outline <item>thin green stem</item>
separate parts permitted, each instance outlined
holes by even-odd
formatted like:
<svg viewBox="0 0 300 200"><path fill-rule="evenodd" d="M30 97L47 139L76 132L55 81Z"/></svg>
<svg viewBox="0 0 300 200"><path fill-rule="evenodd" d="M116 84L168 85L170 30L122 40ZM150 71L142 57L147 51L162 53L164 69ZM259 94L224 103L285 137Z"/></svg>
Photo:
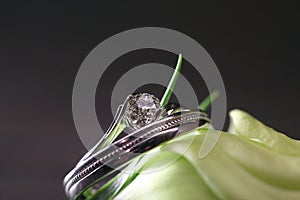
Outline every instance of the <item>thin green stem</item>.
<svg viewBox="0 0 300 200"><path fill-rule="evenodd" d="M182 64L182 56L183 55L179 54L177 64L174 72L171 79L165 92L161 100L161 103L160 103L163 108L165 108L168 103L174 88L176 82L180 73L181 68Z"/></svg>
<svg viewBox="0 0 300 200"><path fill-rule="evenodd" d="M217 91L215 91L212 93L206 98L202 101L198 108L199 109L205 111L207 110L210 105L211 105L213 101L219 97L219 92Z"/></svg>

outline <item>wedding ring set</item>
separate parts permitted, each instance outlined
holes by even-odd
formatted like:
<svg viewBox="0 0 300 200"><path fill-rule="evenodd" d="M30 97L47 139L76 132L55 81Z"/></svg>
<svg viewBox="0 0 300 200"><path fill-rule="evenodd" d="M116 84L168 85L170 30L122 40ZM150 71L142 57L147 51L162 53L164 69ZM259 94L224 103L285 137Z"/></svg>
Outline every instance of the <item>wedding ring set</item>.
<svg viewBox="0 0 300 200"><path fill-rule="evenodd" d="M123 104L119 106L113 121L101 140L80 160L73 170L68 173L64 179L64 185L66 194L69 199L85 199L83 194L87 189L91 189L96 192L106 183L122 171L130 162L130 161L144 153L173 138L206 123L210 123L210 119L206 113L198 110L192 111L188 109L184 109L175 104L169 104L163 109L158 98L153 95L146 93L140 93L128 96Z"/></svg>

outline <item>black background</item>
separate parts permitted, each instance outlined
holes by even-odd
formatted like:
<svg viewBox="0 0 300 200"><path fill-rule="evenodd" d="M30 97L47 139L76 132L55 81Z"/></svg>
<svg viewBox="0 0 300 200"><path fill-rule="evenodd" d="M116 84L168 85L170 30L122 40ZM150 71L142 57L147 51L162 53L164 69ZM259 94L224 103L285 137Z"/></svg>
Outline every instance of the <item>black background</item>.
<svg viewBox="0 0 300 200"><path fill-rule="evenodd" d="M51 2L39 1L19 1L1 2L0 9L0 112L0 146L1 150L0 173L0 193L3 199L65 199L62 184L63 176L86 151L76 133L72 115L72 87L78 69L86 55L98 44L110 36L128 29L147 26L154 26L170 28L186 34L198 41L209 53L219 68L225 84L229 110L233 108L241 108L249 112L267 124L295 138L300 138L299 127L300 100L299 67L299 27L298 6L276 1L265 2L257 1L228 2L196 1L106 1L84 1L75 0Z"/></svg>

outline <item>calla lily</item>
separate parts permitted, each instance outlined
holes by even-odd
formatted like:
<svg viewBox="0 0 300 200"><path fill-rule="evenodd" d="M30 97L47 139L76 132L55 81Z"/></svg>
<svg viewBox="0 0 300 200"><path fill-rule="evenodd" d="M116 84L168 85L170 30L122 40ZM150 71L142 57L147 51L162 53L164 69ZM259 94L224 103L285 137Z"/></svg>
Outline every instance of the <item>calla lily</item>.
<svg viewBox="0 0 300 200"><path fill-rule="evenodd" d="M288 137L263 124L247 113L240 110L234 110L230 112L231 121L228 132L222 132L218 142L207 156L201 159L199 157L199 151L206 134L220 133L220 131L212 130L207 124L159 146L159 147L134 160L126 169L132 173L124 172L116 177L95 194L87 199L100 199L141 200L169 199L176 200L189 199L187 200L206 199L262 199L266 200L287 199L300 199L300 141L295 140Z"/></svg>

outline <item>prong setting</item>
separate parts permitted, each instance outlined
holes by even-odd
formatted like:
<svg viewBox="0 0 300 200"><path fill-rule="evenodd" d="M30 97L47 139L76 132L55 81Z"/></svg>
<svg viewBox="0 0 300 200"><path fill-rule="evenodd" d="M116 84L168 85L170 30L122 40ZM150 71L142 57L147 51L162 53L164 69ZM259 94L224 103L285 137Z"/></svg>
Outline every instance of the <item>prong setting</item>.
<svg viewBox="0 0 300 200"><path fill-rule="evenodd" d="M138 94L132 95L127 105L125 112L125 119L130 126L136 130L143 127L148 124L149 124L157 119L163 109L158 98L153 95L146 93L140 93Z"/></svg>

